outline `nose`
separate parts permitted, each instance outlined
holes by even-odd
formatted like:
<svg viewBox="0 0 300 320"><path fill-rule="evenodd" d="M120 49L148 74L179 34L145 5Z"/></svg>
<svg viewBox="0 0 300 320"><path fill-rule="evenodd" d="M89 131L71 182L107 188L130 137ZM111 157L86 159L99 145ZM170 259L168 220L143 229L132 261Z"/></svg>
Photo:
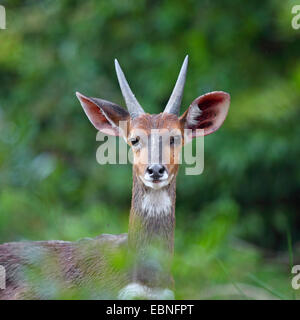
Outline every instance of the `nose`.
<svg viewBox="0 0 300 320"><path fill-rule="evenodd" d="M149 177L153 179L153 180L157 180L161 178L164 174L166 171L166 167L160 164L154 164L147 167L146 172L148 173Z"/></svg>

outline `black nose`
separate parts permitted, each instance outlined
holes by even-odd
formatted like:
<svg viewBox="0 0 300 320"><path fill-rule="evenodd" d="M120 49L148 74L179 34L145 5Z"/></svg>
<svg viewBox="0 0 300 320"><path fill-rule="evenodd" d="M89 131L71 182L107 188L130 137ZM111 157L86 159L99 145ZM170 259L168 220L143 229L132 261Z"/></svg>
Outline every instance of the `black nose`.
<svg viewBox="0 0 300 320"><path fill-rule="evenodd" d="M157 180L161 178L164 174L166 170L166 169L163 165L157 164L153 164L155 165L148 166L146 170L149 175L153 180Z"/></svg>

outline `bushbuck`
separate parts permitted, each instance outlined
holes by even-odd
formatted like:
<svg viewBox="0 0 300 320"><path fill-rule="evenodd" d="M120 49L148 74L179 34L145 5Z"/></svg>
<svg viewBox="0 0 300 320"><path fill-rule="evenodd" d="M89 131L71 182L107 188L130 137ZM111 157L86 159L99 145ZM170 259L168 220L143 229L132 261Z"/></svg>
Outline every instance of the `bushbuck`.
<svg viewBox="0 0 300 320"><path fill-rule="evenodd" d="M186 55L173 91L163 112L159 114L149 114L144 111L132 92L117 60L114 62L119 83L128 111L116 104L102 99L88 97L75 92L88 118L98 131L124 138L133 151L133 177L132 198L128 234L112 235L104 234L92 239L85 239L74 242L58 241L23 242L7 243L0 245L0 264L6 268L6 290L0 290L1 299L47 299L65 297L74 289L89 293L90 298L107 298L130 299L138 298L151 299L174 299L174 284L170 270L174 248L176 178L179 166L178 156L183 145L195 137L207 135L217 130L226 118L230 103L230 94L220 91L215 91L200 96L194 100L183 114L179 116L186 76L188 59ZM123 263L116 264L114 260L120 256ZM184 130L189 129L190 135L186 138ZM163 157L170 160L163 162Z"/></svg>

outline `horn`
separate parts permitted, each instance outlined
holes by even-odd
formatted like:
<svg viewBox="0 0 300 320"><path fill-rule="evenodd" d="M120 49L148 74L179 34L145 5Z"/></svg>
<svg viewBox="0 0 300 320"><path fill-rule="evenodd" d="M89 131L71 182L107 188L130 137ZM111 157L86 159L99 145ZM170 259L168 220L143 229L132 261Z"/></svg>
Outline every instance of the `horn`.
<svg viewBox="0 0 300 320"><path fill-rule="evenodd" d="M130 88L122 70L116 58L115 61L115 67L118 80L122 93L123 97L124 97L127 108L132 119L133 118L137 117L141 114L145 113L143 109L135 97Z"/></svg>
<svg viewBox="0 0 300 320"><path fill-rule="evenodd" d="M188 62L188 54L185 58L182 66L177 80L175 86L164 111L166 113L170 113L179 116L181 101L182 101L183 93L186 77Z"/></svg>

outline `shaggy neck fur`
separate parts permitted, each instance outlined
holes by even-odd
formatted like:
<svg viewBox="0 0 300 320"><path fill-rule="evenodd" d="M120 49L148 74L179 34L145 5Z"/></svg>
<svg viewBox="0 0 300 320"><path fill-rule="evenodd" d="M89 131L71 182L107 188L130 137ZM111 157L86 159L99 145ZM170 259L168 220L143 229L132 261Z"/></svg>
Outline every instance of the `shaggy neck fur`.
<svg viewBox="0 0 300 320"><path fill-rule="evenodd" d="M169 274L170 265L173 254L174 246L175 212L176 182L175 178L168 186L158 190L151 189L145 186L136 175L135 171L133 171L133 181L132 204L130 217L128 237L130 250L134 255L135 263L134 280L147 285L153 286L162 285L170 286L171 278Z"/></svg>

